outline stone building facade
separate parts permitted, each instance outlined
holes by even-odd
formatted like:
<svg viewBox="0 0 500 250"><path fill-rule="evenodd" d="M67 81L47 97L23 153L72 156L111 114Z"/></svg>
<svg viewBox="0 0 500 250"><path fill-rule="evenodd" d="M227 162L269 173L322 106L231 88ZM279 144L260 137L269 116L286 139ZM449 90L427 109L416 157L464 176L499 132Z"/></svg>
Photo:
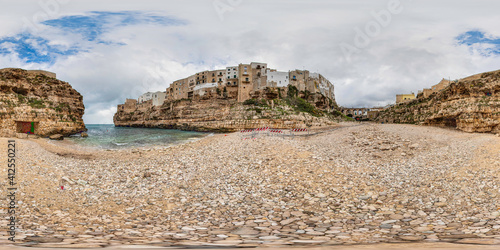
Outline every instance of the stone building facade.
<svg viewBox="0 0 500 250"><path fill-rule="evenodd" d="M231 66L224 69L206 71L200 72L188 77L175 81L166 89L164 102L186 99L203 98L205 99L220 96L231 99L235 99L239 102L243 102L247 100L251 99L252 93L269 88L285 88L289 85L293 85L300 91L307 91L311 93L319 93L335 101L334 88L332 83L319 73L311 73L307 70L296 70L285 72L281 72L274 69L270 69L266 63L253 62L249 64L240 64L236 66ZM150 100L154 100L153 93L148 92L140 97L138 103L145 103ZM153 105L160 107L161 103L153 101Z"/></svg>
<svg viewBox="0 0 500 250"><path fill-rule="evenodd" d="M443 79L439 82L439 83L433 86L429 89L424 89L418 93L417 98L427 98L434 93L441 91L450 85L451 82L449 80Z"/></svg>
<svg viewBox="0 0 500 250"><path fill-rule="evenodd" d="M417 98L415 97L414 93L410 93L412 94L402 94L396 95L396 104L410 101Z"/></svg>
<svg viewBox="0 0 500 250"><path fill-rule="evenodd" d="M164 102L166 98L166 92L163 92L159 91L154 93L153 92L152 99L152 104L155 106L159 106L163 105Z"/></svg>

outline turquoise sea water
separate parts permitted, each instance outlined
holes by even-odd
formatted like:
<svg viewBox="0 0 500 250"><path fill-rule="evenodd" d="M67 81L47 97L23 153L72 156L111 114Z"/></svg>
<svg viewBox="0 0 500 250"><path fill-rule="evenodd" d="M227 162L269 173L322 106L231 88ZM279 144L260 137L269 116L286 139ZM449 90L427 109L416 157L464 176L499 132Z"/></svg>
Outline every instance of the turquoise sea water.
<svg viewBox="0 0 500 250"><path fill-rule="evenodd" d="M186 131L161 129L139 128L128 128L116 127L112 124L106 125L87 124L88 133L89 137L85 138L81 138L79 134L71 136L69 140L83 146L100 148L105 149L116 149L134 147L157 147L155 146L165 147L198 139L209 135L208 133L190 132Z"/></svg>

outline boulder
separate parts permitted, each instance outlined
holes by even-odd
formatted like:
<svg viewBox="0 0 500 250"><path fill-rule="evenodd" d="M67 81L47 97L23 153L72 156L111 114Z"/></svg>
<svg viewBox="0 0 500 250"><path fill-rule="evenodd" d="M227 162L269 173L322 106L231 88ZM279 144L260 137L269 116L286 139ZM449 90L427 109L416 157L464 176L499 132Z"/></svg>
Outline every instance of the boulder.
<svg viewBox="0 0 500 250"><path fill-rule="evenodd" d="M21 139L27 139L28 137L28 135L24 133L16 133L16 138Z"/></svg>
<svg viewBox="0 0 500 250"><path fill-rule="evenodd" d="M54 140L63 140L64 138L64 136L60 134L54 134L56 135L51 135L49 138L49 139Z"/></svg>
<svg viewBox="0 0 500 250"><path fill-rule="evenodd" d="M80 135L82 136L80 137L87 138L88 137L88 133L84 132L83 131Z"/></svg>

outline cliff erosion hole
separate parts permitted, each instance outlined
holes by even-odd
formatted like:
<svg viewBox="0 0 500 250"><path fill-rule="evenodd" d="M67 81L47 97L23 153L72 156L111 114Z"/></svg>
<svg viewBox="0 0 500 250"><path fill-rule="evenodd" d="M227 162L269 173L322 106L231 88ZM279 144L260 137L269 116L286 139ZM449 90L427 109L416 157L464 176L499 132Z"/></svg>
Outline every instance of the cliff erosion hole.
<svg viewBox="0 0 500 250"><path fill-rule="evenodd" d="M430 125L444 127L457 128L457 124L456 117L449 117L447 118L443 118L435 119L428 124Z"/></svg>
<svg viewBox="0 0 500 250"><path fill-rule="evenodd" d="M446 127L450 127L457 128L457 123L456 118L445 118L444 120L444 124Z"/></svg>
<svg viewBox="0 0 500 250"><path fill-rule="evenodd" d="M27 89L14 87L13 89L12 87L12 91L16 93L17 94L18 94L26 96L29 92L29 90Z"/></svg>

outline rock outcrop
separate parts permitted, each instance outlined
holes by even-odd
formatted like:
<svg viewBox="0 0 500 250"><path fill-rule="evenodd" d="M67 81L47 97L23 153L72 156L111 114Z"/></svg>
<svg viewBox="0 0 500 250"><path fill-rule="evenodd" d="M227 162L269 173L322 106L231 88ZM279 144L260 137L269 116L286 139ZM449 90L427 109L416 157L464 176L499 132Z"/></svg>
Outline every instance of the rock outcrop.
<svg viewBox="0 0 500 250"><path fill-rule="evenodd" d="M120 105L114 117L114 125L120 127L139 127L175 129L208 132L232 132L244 129L250 129L264 127L280 128L284 129L329 126L335 124L344 117L333 109L337 107L335 102L321 95L310 95L303 93L298 93L299 98L291 98L281 99L277 89L270 88L265 91L254 92L250 95L254 98L241 103L233 99L229 99L206 96L192 100L181 100L166 102L161 106L138 104L132 99L127 100L126 104ZM287 93L282 91L283 96Z"/></svg>
<svg viewBox="0 0 500 250"><path fill-rule="evenodd" d="M66 136L86 130L82 117L84 113L83 96L72 88L69 83L57 80L54 73L42 71L29 71L21 69L0 69L0 136L7 137L13 137L20 133L27 134L34 134L45 137L56 134L61 134Z"/></svg>
<svg viewBox="0 0 500 250"><path fill-rule="evenodd" d="M434 93L427 98L422 98L403 103L398 104L383 111L379 114L376 120L380 122L399 123L407 123L448 127L454 127L460 130L468 132L477 132L500 133L500 70L476 75L459 80L452 83L446 88L440 92Z"/></svg>

